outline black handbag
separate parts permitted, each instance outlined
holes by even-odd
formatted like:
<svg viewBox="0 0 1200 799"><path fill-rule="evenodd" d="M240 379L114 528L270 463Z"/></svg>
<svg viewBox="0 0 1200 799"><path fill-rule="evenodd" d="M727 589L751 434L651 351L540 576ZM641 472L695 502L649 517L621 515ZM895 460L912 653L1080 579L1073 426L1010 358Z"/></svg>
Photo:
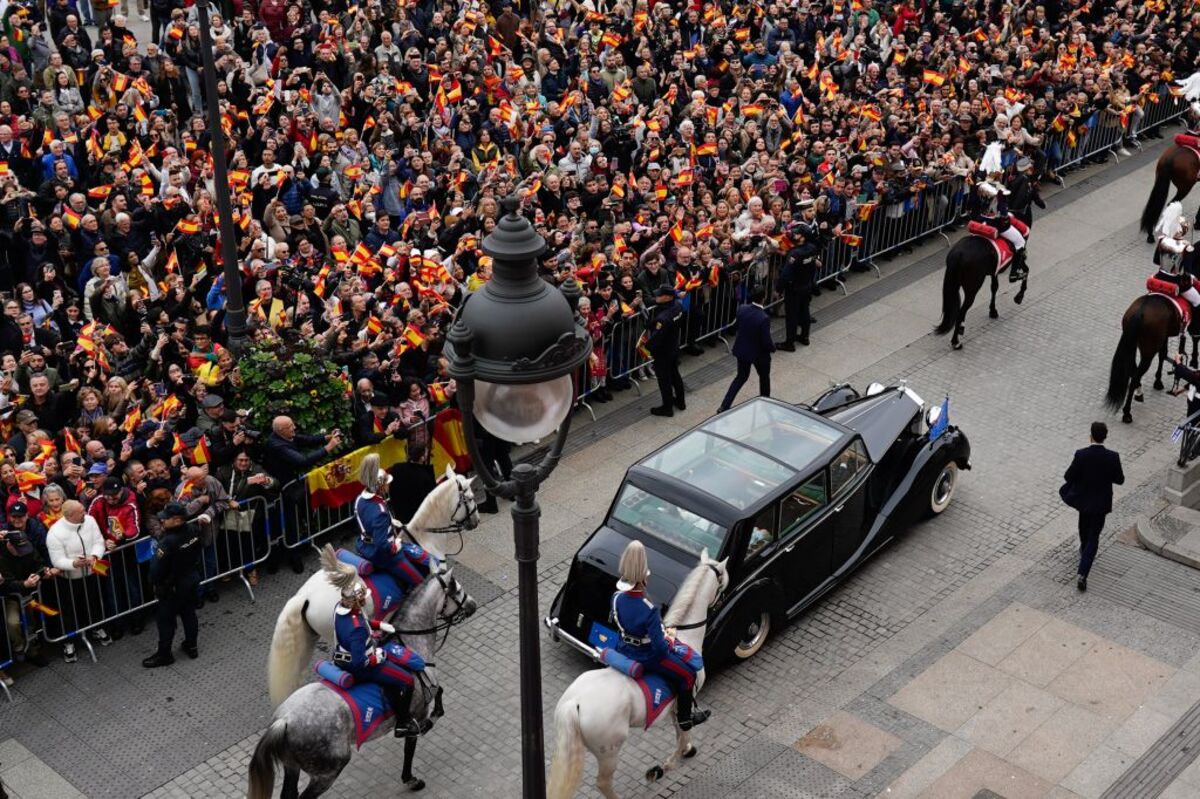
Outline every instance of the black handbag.
<svg viewBox="0 0 1200 799"><path fill-rule="evenodd" d="M1079 499L1076 488L1072 482L1067 481L1063 483L1059 490L1059 495L1064 504L1074 509L1078 510L1079 504Z"/></svg>

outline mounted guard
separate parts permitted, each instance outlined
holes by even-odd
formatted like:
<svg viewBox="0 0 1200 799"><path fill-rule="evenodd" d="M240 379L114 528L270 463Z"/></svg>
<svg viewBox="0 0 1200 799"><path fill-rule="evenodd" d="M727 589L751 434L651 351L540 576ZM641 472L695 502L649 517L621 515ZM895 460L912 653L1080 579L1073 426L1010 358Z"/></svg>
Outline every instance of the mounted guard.
<svg viewBox="0 0 1200 799"><path fill-rule="evenodd" d="M1156 272L1147 282L1147 290L1175 297L1182 297L1194 308L1200 305L1200 292L1196 289L1193 278L1184 268L1183 259L1193 252L1193 247L1189 240L1190 224L1183 212L1182 203L1172 202L1165 209L1155 229L1156 245L1154 262L1158 268Z"/></svg>
<svg viewBox="0 0 1200 799"><path fill-rule="evenodd" d="M410 697L416 678L414 672L424 671L425 663L419 655L395 641L383 642L384 637L396 633L392 624L369 619L363 608L366 600L366 589L353 569L339 568L329 573L329 578L341 591L341 601L335 611L335 645L332 656L333 665L352 676L356 683L372 683L380 686L395 716L395 738L417 737L433 726L426 720L419 725L411 716ZM331 553L322 557L337 563Z"/></svg>
<svg viewBox="0 0 1200 799"><path fill-rule="evenodd" d="M646 595L645 585L650 573L644 545L639 541L633 541L624 550L619 565L621 578L617 585L618 589L612 599L612 617L620 637L616 647L618 653L642 665L644 669L659 674L675 686L676 710L679 728L685 732L709 719L710 711L693 708L696 673L693 667L675 654L672 639L665 630L659 609Z"/></svg>
<svg viewBox="0 0 1200 799"><path fill-rule="evenodd" d="M354 512L360 531L356 544L356 551L377 569L395 577L401 587L414 588L422 583L436 564L433 557L419 545L404 540L396 531L397 526L390 513L388 502L388 488L392 477L381 467L378 454L369 454L362 460L359 478L365 489L355 501Z"/></svg>
<svg viewBox="0 0 1200 799"><path fill-rule="evenodd" d="M1009 189L1004 186L1002 158L1003 145L999 142L992 142L986 149L979 164L986 177L975 186L976 201L974 221L983 223L993 228L998 236L1006 240L1013 247L1013 259L1009 271L1009 282L1019 282L1026 278L1029 272L1026 263L1026 236L1029 227L1009 213L1008 206Z"/></svg>

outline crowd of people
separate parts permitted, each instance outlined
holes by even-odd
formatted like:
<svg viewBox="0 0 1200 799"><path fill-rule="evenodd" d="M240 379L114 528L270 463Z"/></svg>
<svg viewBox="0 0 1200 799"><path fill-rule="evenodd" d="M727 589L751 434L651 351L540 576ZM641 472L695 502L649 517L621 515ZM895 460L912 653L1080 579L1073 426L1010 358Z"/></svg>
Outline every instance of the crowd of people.
<svg viewBox="0 0 1200 799"><path fill-rule="evenodd" d="M204 97L199 9L180 0L148 0L149 32L129 22L128 3L51 0L3 5L0 47L0 505L7 533L0 551L0 592L27 597L41 581L87 576L115 544L159 535L158 512L174 499L215 520L239 500L272 492L341 448L416 429L453 396L440 348L454 308L492 275L482 242L495 226L503 199L515 196L548 245L538 269L552 285L575 279L588 299L579 309L596 345L590 369L598 401L629 387L627 353L605 350L612 329L652 307L662 287L694 293L742 283L754 258L790 247L803 207L813 206L821 235L847 239L878 208L900 215L930 183L972 179L986 144L1001 141L1005 168L1027 157L1042 178L1057 179L1065 147L1098 126L1129 136L1174 76L1191 74L1200 55L1200 17L1181 2L1051 0L1043 5L958 0L800 0L788 3L524 2L222 0L207 7L218 97ZM248 303L251 345L304 339L346 369L357 422L352 431L301 431L288 419L249 419L240 413L238 359L227 346L225 276L214 192L210 103L215 103L229 164L239 281ZM140 603L127 587L139 563L105 565L97 603L111 613ZM143 623L134 612L93 633L101 644ZM21 650L17 601L6 602L9 638ZM685 353L698 353L694 333L680 342ZM71 629L61 614L44 622Z"/></svg>

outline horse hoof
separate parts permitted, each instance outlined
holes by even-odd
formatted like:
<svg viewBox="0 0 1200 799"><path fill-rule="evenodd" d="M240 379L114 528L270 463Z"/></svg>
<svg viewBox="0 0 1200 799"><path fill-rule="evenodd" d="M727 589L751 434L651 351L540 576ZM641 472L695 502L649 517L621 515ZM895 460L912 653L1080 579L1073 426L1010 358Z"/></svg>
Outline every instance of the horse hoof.
<svg viewBox="0 0 1200 799"><path fill-rule="evenodd" d="M659 764L647 770L645 775L647 782L654 782L660 779L664 776L664 769Z"/></svg>
<svg viewBox="0 0 1200 799"><path fill-rule="evenodd" d="M1022 304L1024 297L1024 291L1023 291L1014 296L1014 304L1018 305Z"/></svg>
<svg viewBox="0 0 1200 799"><path fill-rule="evenodd" d="M1133 420L1132 414L1126 413L1122 417L1122 422L1126 424L1131 424Z"/></svg>
<svg viewBox="0 0 1200 799"><path fill-rule="evenodd" d="M696 746L690 745L688 749L683 753L682 757L686 759L690 759L698 754L698 750Z"/></svg>
<svg viewBox="0 0 1200 799"><path fill-rule="evenodd" d="M999 314L996 309L989 309L989 317L992 319L999 319Z"/></svg>
<svg viewBox="0 0 1200 799"><path fill-rule="evenodd" d="M1135 395L1133 399L1135 400L1133 401L1140 403L1144 402L1144 395Z"/></svg>
<svg viewBox="0 0 1200 799"><path fill-rule="evenodd" d="M417 792L422 790L427 786L423 779L414 778L404 783L410 792Z"/></svg>

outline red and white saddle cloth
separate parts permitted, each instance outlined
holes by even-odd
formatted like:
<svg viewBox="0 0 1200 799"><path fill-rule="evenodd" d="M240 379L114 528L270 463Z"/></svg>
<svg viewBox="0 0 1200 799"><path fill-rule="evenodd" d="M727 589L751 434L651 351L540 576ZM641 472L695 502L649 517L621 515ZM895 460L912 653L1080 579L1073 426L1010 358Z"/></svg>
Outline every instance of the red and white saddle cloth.
<svg viewBox="0 0 1200 799"><path fill-rule="evenodd" d="M995 249L997 257L996 275L1002 273L1011 262L1013 257L1013 245L1001 236L999 231L993 226L983 222L972 221L967 224L968 233L988 240ZM1024 237L1028 237L1029 229L1022 221L1010 214L1009 219L1011 225Z"/></svg>
<svg viewBox="0 0 1200 799"><path fill-rule="evenodd" d="M1178 146L1192 150L1200 159L1200 136L1183 133L1177 134L1174 138L1174 143Z"/></svg>
<svg viewBox="0 0 1200 799"><path fill-rule="evenodd" d="M1185 329L1189 326L1192 312L1191 304L1183 297L1179 295L1179 286L1173 282L1160 279L1155 275L1151 275L1147 280L1146 285L1149 294L1157 294L1167 298L1180 315L1180 323L1181 329Z"/></svg>

